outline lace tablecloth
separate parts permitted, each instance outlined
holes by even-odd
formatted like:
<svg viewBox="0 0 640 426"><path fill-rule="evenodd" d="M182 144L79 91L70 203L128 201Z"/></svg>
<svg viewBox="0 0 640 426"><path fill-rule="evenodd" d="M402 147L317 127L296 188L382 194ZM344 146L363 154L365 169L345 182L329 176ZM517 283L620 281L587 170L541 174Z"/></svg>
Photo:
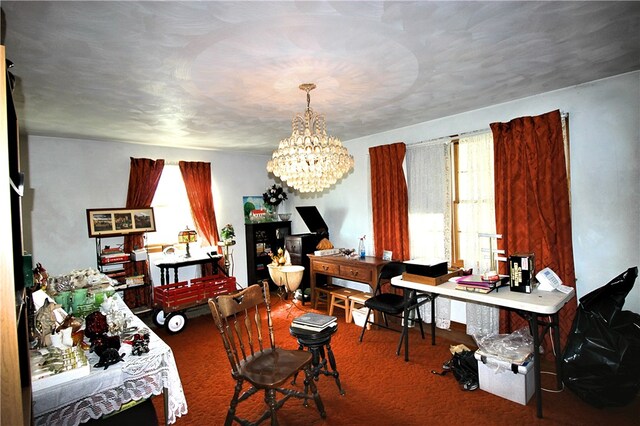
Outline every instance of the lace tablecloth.
<svg viewBox="0 0 640 426"><path fill-rule="evenodd" d="M91 352L87 357L91 365L91 373L85 377L47 388L40 389L33 392L33 412L35 425L64 425L74 426L116 411L126 402L143 399L163 393L165 387L168 391L168 408L167 423L175 423L176 418L187 413L187 405L180 378L171 348L150 330L150 351L140 356L130 355L131 346L124 343L118 352L126 354L123 361L110 366L106 369L93 367L98 361L98 357ZM116 299L117 306L131 318L131 326L147 327L120 299Z"/></svg>

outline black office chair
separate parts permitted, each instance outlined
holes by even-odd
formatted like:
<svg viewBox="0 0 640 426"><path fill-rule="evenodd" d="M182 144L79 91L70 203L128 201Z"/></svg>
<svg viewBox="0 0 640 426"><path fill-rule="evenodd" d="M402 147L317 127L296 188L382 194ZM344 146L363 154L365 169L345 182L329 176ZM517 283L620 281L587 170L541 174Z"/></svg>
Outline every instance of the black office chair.
<svg viewBox="0 0 640 426"><path fill-rule="evenodd" d="M423 340L425 338L422 321L418 307L416 293L412 291L407 299L401 294L398 294L391 291L395 288L390 283L391 278L402 275L406 268L405 264L401 262L391 262L383 266L378 276L377 285L373 297L366 300L364 305L368 308L362 332L359 340L361 343L368 324L375 324L381 327L392 330L401 332L401 337L395 354L399 355L401 346L404 338L405 338L403 329L399 330L390 326L387 319L388 315L404 320L403 315L406 307L410 313L413 309L415 311ZM384 320L384 324L376 323L370 320L370 315L372 310L380 312ZM408 318L409 321L417 321L414 319ZM384 284L389 282L388 288Z"/></svg>

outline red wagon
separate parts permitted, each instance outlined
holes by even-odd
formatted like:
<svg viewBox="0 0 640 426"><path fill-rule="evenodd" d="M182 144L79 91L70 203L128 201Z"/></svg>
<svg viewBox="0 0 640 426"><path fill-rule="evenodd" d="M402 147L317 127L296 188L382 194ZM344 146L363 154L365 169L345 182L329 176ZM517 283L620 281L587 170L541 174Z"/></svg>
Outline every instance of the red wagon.
<svg viewBox="0 0 640 426"><path fill-rule="evenodd" d="M186 309L206 304L210 298L236 291L236 278L220 274L160 286L154 287L153 309L152 320L159 327L166 327L167 331L172 334L180 332L186 324L187 319L185 313Z"/></svg>

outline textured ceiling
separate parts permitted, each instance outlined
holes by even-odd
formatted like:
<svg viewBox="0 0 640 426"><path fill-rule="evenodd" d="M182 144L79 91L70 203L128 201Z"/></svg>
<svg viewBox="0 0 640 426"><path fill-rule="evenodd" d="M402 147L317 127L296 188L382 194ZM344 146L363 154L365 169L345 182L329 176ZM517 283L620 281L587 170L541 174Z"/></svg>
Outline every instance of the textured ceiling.
<svg viewBox="0 0 640 426"><path fill-rule="evenodd" d="M329 133L347 140L631 71L640 69L640 2L354 2L347 1L261 2L61 2L1 1L4 16L2 35L18 81L16 100L22 128L30 134L196 148L223 149L269 153L291 132L291 118L306 107L305 94L297 88L300 83L315 82L318 88L311 93L311 107L326 116Z"/></svg>

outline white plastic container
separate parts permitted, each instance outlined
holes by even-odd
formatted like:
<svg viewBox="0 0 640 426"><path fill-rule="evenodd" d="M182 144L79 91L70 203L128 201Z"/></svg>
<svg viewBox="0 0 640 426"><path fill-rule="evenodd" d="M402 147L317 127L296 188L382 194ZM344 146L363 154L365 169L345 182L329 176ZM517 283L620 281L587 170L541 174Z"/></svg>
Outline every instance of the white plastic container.
<svg viewBox="0 0 640 426"><path fill-rule="evenodd" d="M360 327L363 327L365 322L365 318L368 310L368 308L364 307L360 307L362 308L354 309L352 312L353 322ZM370 315L370 321L374 321L374 315L373 310Z"/></svg>
<svg viewBox="0 0 640 426"><path fill-rule="evenodd" d="M478 361L479 385L482 390L523 405L526 405L535 391L535 382L533 370L533 360L526 362L522 365L517 366L518 373L514 373L511 368L511 364L494 358L486 358L486 363L483 363L480 355L476 353L475 356Z"/></svg>

